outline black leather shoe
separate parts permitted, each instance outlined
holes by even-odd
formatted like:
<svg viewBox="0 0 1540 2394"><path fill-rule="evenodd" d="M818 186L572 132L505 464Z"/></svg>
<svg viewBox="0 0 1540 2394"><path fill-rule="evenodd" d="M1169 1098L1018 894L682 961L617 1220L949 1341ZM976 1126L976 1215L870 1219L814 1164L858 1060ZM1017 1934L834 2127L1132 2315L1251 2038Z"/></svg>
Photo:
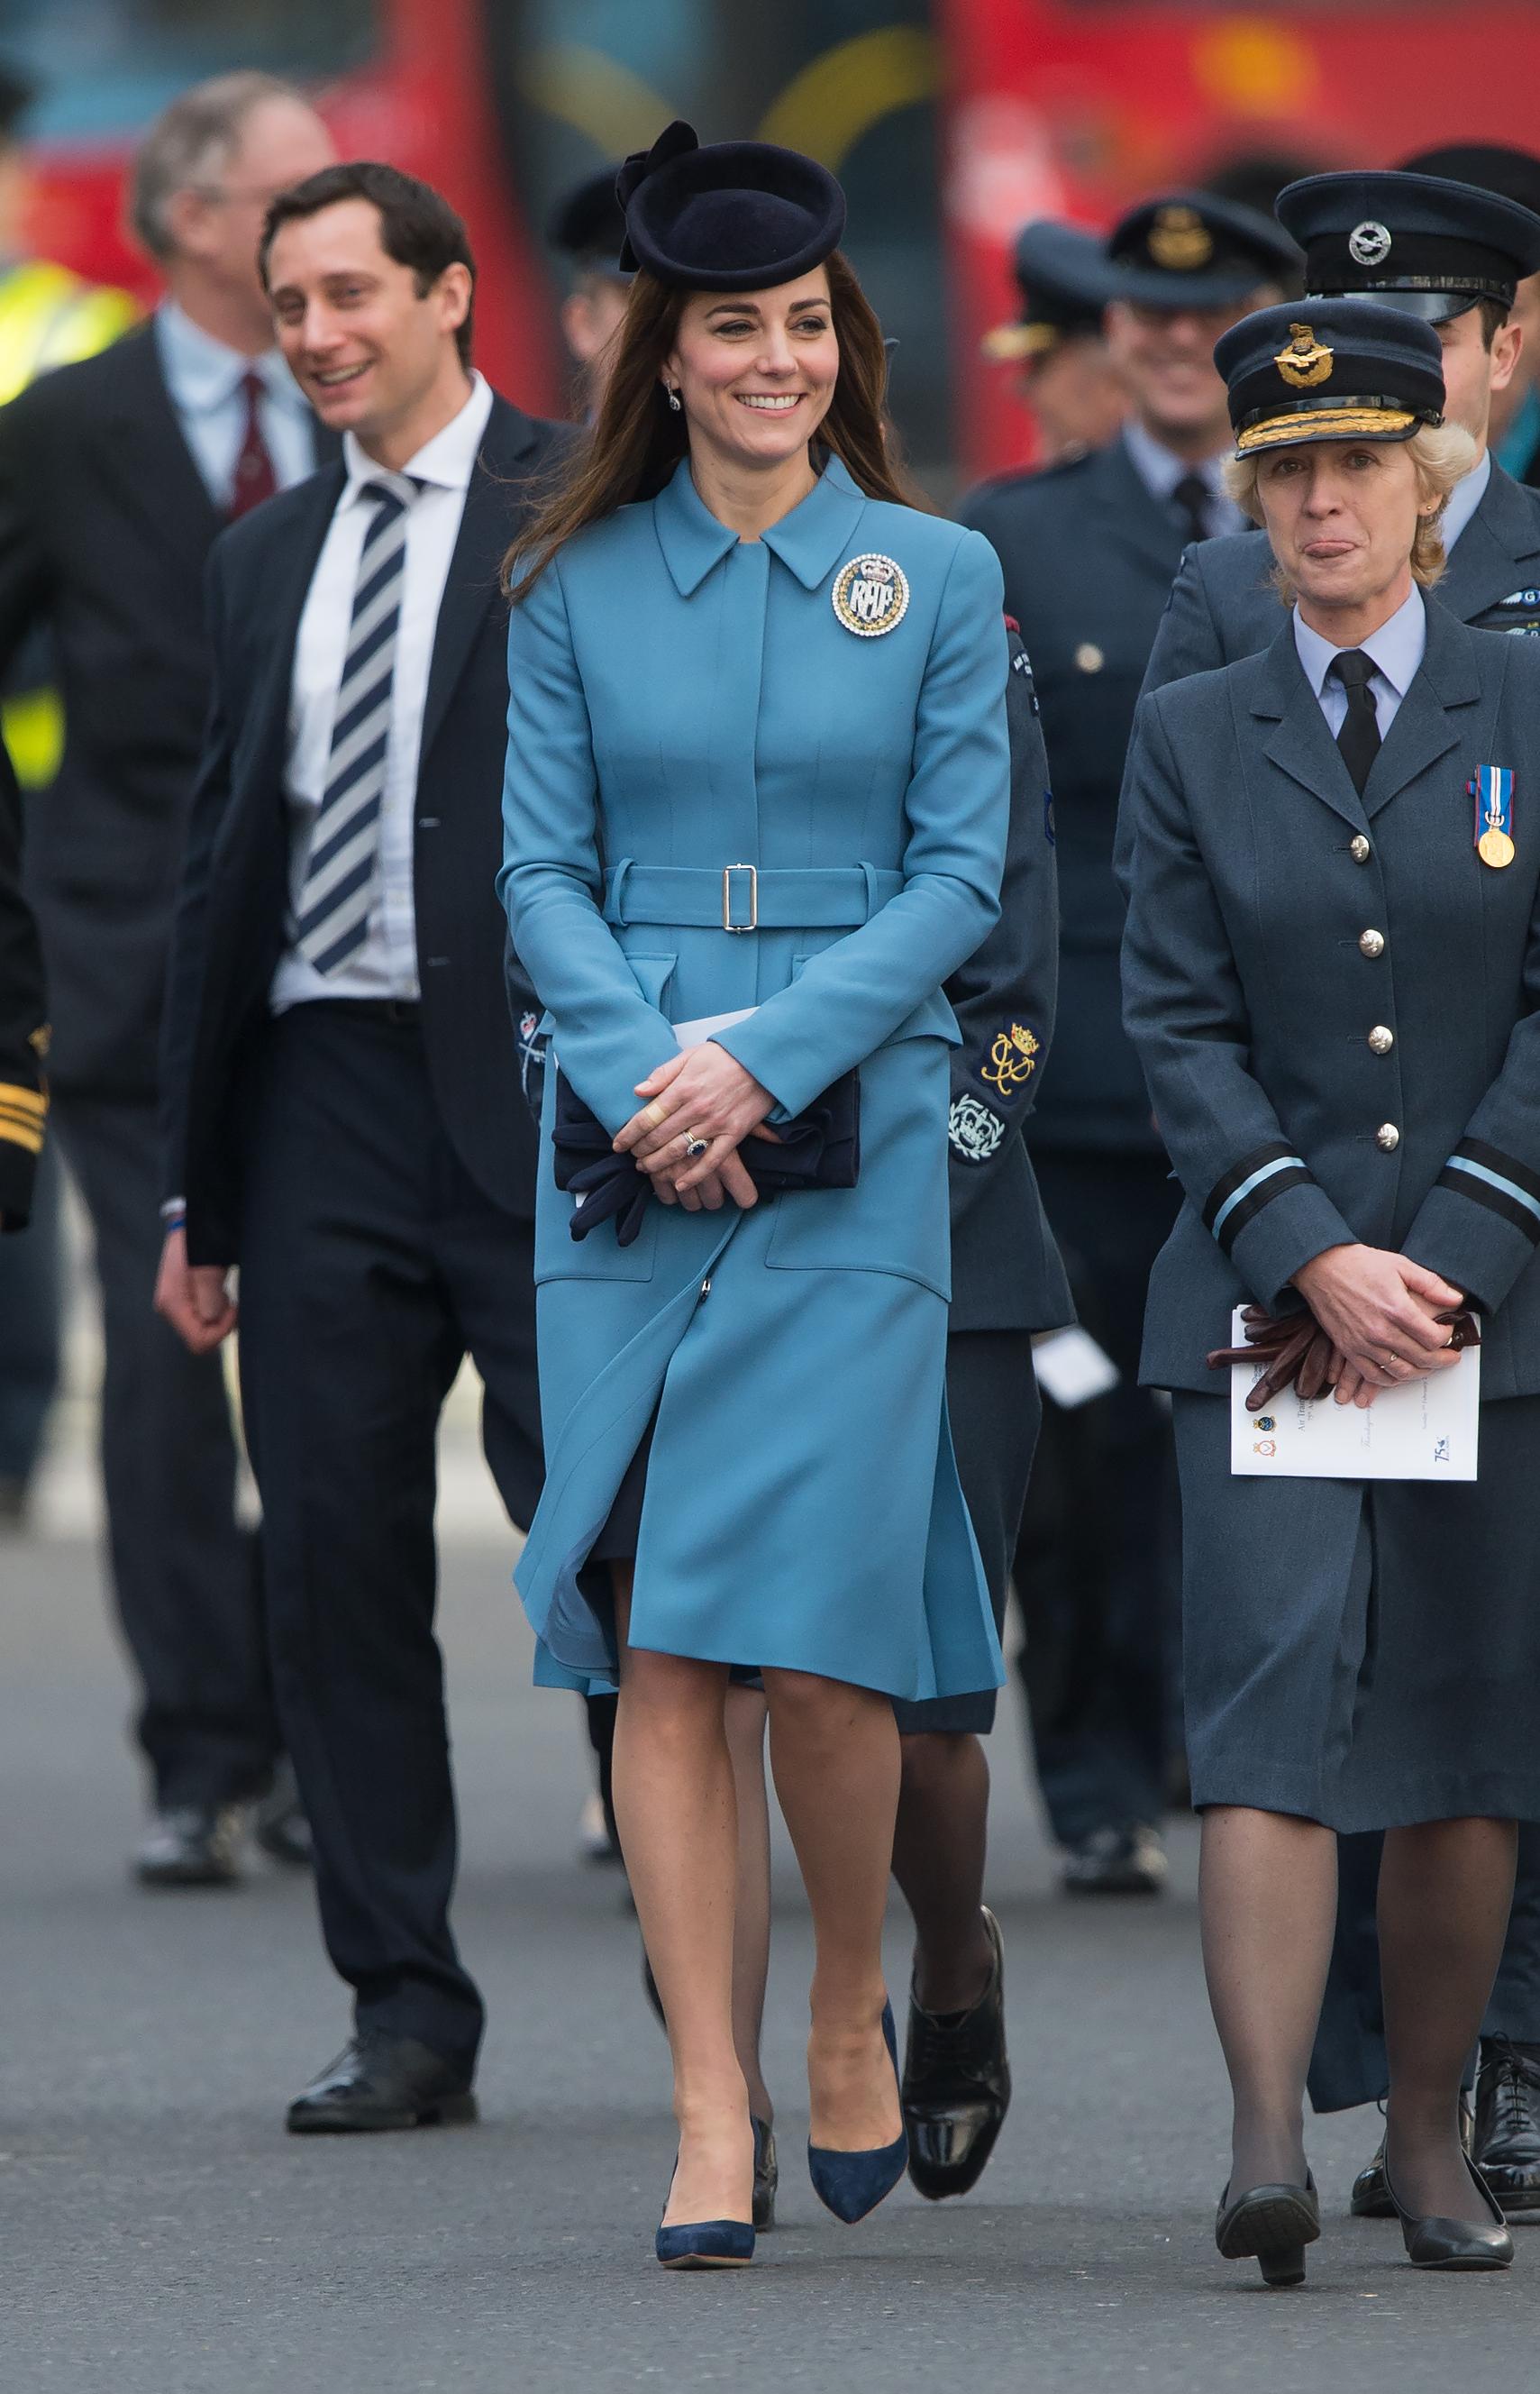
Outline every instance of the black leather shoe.
<svg viewBox="0 0 1540 2394"><path fill-rule="evenodd" d="M1350 2197L1351 2216L1365 2218L1389 2219L1397 2216L1396 2207L1389 2190L1385 2175L1385 2141L1383 2134L1375 2154L1354 2179ZM1468 2155L1472 2148L1473 2121L1468 2102L1462 2093L1460 2119L1462 2142Z"/></svg>
<svg viewBox="0 0 1540 2394"><path fill-rule="evenodd" d="M1267 2285L1294 2285L1305 2279L1305 2247L1320 2236L1319 2202L1313 2179L1308 2173L1305 2188L1282 2183L1255 2187L1232 2199L1228 2186L1218 2208L1215 2233L1218 2251L1226 2258L1256 2257Z"/></svg>
<svg viewBox="0 0 1540 2394"><path fill-rule="evenodd" d="M908 2175L916 2189L933 2202L965 2193L977 2182L989 2160L1011 2101L1011 2087L1003 2018L1003 1951L998 1922L986 1907L981 1909L993 1953L990 1979L976 2004L963 2014L937 2018L918 2005L911 1987L901 2102L908 2140Z"/></svg>
<svg viewBox="0 0 1540 2394"><path fill-rule="evenodd" d="M135 1856L132 1871L142 1885L166 1888L231 1887L241 1878L241 1859L245 1825L242 1807L180 1806L156 1813Z"/></svg>
<svg viewBox="0 0 1540 2394"><path fill-rule="evenodd" d="M290 1868L307 1869L313 1867L313 1843L309 1822L303 1809L292 1764L284 1757L276 1766L272 1788L256 1808L254 1832L256 1843L269 1857Z"/></svg>
<svg viewBox="0 0 1540 2394"><path fill-rule="evenodd" d="M288 2108L287 2129L295 2134L376 2132L472 2122L477 2117L476 2099L463 2070L418 2041L378 2030L364 2030Z"/></svg>
<svg viewBox="0 0 1540 2394"><path fill-rule="evenodd" d="M1476 2090L1476 2116L1473 2156L1488 2187L1507 2215L1540 2213L1540 2045L1495 2037L1481 2039Z"/></svg>
<svg viewBox="0 0 1540 2394"><path fill-rule="evenodd" d="M1159 1831L1145 1822L1118 1827L1103 1827L1070 1846L1061 1873L1064 1892L1076 1895L1156 1895L1166 1888L1169 1868Z"/></svg>
<svg viewBox="0 0 1540 2394"><path fill-rule="evenodd" d="M1487 2216L1480 2220L1410 2214L1400 2203L1386 2172L1386 2185L1401 2224L1409 2263L1416 2268L1457 2270L1496 2269L1510 2266L1514 2256L1513 2243L1501 2209L1478 2169L1467 2154L1466 2166Z"/></svg>

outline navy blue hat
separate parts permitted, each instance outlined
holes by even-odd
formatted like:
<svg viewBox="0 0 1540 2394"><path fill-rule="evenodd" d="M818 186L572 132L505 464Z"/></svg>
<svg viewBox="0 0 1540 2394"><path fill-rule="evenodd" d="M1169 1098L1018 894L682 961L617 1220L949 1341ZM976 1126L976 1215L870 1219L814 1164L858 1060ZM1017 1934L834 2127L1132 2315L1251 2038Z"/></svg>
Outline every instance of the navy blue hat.
<svg viewBox="0 0 1540 2394"><path fill-rule="evenodd" d="M842 186L825 167L799 152L762 142L741 141L700 146L692 127L676 120L646 152L629 156L617 177L617 194L625 210L626 242L620 259L623 270L642 270L673 287L731 291L763 290L790 281L822 263L839 246L847 213Z"/></svg>
<svg viewBox="0 0 1540 2394"><path fill-rule="evenodd" d="M1295 302L1257 311L1227 330L1215 346L1214 360L1227 385L1230 414L1239 456L1312 441L1341 440L1402 441L1422 426L1442 423L1444 395L1442 347L1436 330L1425 321L1385 308L1375 299L1340 298Z"/></svg>
<svg viewBox="0 0 1540 2394"><path fill-rule="evenodd" d="M1435 324L1463 313L1485 296L1511 308L1519 280L1540 269L1540 215L1494 191L1436 175L1386 169L1313 175L1286 187L1276 203L1279 217L1306 250L1306 291L1321 295L1366 294Z"/></svg>
<svg viewBox="0 0 1540 2394"><path fill-rule="evenodd" d="M625 216L616 191L617 167L612 164L590 176L568 191L554 207L547 225L547 238L552 247L570 257L580 269L620 276L620 255L625 240Z"/></svg>
<svg viewBox="0 0 1540 2394"><path fill-rule="evenodd" d="M1506 144L1461 141L1427 150L1401 162L1402 172L1441 178L1498 194L1531 211L1540 213L1540 155Z"/></svg>
<svg viewBox="0 0 1540 2394"><path fill-rule="evenodd" d="M1047 218L1029 222L1016 238L1012 266L1022 295L1021 315L1015 322L996 327L985 335L982 345L986 355L1000 360L1035 360L1048 355L1067 337L1099 332L1106 301L1114 295L1115 280L1099 237L1082 228Z"/></svg>
<svg viewBox="0 0 1540 2394"><path fill-rule="evenodd" d="M1297 273L1300 260L1295 244L1278 225L1256 211L1207 191L1181 191L1151 197L1124 217L1108 235L1104 255L1115 274L1112 296L1147 308L1179 310L1211 308L1243 300L1260 284Z"/></svg>

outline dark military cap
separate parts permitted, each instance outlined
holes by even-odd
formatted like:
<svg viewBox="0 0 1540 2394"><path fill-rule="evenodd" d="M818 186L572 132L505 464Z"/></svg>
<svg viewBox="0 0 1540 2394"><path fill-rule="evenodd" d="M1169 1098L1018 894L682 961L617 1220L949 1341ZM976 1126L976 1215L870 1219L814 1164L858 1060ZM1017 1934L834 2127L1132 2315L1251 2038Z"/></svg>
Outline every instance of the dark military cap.
<svg viewBox="0 0 1540 2394"><path fill-rule="evenodd" d="M674 287L732 291L763 290L790 281L822 263L838 245L845 225L845 199L839 182L825 167L799 152L754 140L700 146L692 126L676 120L646 152L626 159L616 184L626 215L626 243L620 258L622 270L642 270Z"/></svg>
<svg viewBox="0 0 1540 2394"><path fill-rule="evenodd" d="M1540 215L1498 193L1436 175L1386 169L1315 175L1290 185L1278 196L1277 215L1306 251L1306 291L1329 296L1364 293L1436 324L1467 311L1484 296L1510 308L1520 280L1540 268Z"/></svg>
<svg viewBox="0 0 1540 2394"><path fill-rule="evenodd" d="M1181 191L1150 198L1124 217L1108 236L1104 255L1114 272L1113 296L1153 309L1207 309L1243 300L1260 284L1297 272L1300 261L1294 243L1269 218L1238 204L1202 191Z"/></svg>
<svg viewBox="0 0 1540 2394"><path fill-rule="evenodd" d="M1228 330L1215 346L1215 362L1225 380L1237 452L1242 456L1311 441L1346 440L1399 441L1407 439L1421 426L1442 423L1444 396L1442 346L1432 325L1367 298L1308 299L1254 312Z"/></svg>
<svg viewBox="0 0 1540 2394"><path fill-rule="evenodd" d="M1468 141L1429 149L1402 162L1402 172L1443 178L1496 193L1540 216L1540 157L1530 151L1501 144Z"/></svg>
<svg viewBox="0 0 1540 2394"><path fill-rule="evenodd" d="M1019 320L995 328L984 336L985 354L999 360L1035 360L1048 355L1067 337L1099 332L1105 306L1116 286L1100 238L1083 228L1050 219L1038 219L1025 226L1016 239L1012 266L1023 296Z"/></svg>
<svg viewBox="0 0 1540 2394"><path fill-rule="evenodd" d="M546 228L549 245L568 256L581 269L620 276L620 255L625 240L625 216L616 191L617 167L612 164L590 176L568 191L553 210Z"/></svg>

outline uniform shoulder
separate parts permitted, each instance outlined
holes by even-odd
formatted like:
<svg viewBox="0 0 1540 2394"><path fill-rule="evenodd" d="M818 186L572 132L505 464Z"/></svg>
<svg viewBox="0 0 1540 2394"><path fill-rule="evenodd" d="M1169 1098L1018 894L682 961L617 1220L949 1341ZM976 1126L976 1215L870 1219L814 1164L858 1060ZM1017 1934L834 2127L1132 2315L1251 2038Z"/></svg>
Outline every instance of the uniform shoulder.
<svg viewBox="0 0 1540 2394"><path fill-rule="evenodd" d="M1099 452L1083 451L1046 465L988 479L974 487L964 498L959 512L964 522L984 529L988 518L1031 515L1074 502L1091 479Z"/></svg>
<svg viewBox="0 0 1540 2394"><path fill-rule="evenodd" d="M6 414L14 424L52 423L92 414L104 405L122 406L124 366L142 362L142 352L154 338L151 324L139 323L94 354L50 368L27 386L9 404Z"/></svg>

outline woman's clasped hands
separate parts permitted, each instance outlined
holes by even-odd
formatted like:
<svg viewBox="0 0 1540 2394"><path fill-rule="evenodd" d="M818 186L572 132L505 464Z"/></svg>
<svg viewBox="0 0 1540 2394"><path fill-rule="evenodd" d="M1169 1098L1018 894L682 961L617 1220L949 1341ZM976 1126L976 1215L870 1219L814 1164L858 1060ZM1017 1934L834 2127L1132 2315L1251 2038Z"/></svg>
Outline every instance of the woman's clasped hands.
<svg viewBox="0 0 1540 2394"><path fill-rule="evenodd" d="M1436 1273L1396 1253L1357 1243L1338 1245L1316 1256L1294 1275L1294 1282L1336 1351L1326 1375L1338 1404L1369 1405L1378 1391L1450 1367L1460 1360L1449 1317L1466 1306L1466 1296Z"/></svg>
<svg viewBox="0 0 1540 2394"><path fill-rule="evenodd" d="M758 1203L758 1191L738 1151L750 1135L776 1144L776 1135L763 1126L777 1100L726 1049L710 1040L667 1059L635 1087L645 1103L616 1136L613 1145L652 1178L655 1192L665 1204L680 1204L688 1210L719 1210L728 1196L745 1209Z"/></svg>

